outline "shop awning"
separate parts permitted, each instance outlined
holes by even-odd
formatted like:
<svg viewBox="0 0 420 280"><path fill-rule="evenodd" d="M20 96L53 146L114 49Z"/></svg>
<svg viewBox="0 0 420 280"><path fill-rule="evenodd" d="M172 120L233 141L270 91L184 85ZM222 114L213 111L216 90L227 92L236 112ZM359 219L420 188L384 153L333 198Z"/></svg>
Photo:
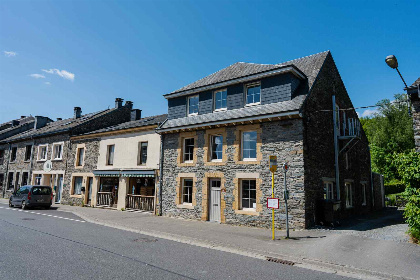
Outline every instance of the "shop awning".
<svg viewBox="0 0 420 280"><path fill-rule="evenodd" d="M122 171L121 172L121 176L124 177L141 177L154 178L155 176L155 171L153 170L124 170Z"/></svg>
<svg viewBox="0 0 420 280"><path fill-rule="evenodd" d="M94 176L103 177L139 177L154 178L155 176L155 171L153 170L97 170L93 171Z"/></svg>

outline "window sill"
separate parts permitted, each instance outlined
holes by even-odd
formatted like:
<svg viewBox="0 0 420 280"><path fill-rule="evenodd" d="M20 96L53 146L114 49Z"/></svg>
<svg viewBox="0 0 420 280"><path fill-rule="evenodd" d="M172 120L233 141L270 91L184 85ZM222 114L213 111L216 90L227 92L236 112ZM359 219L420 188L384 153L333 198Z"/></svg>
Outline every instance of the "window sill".
<svg viewBox="0 0 420 280"><path fill-rule="evenodd" d="M50 161L62 161L62 158L58 159L53 159Z"/></svg>
<svg viewBox="0 0 420 280"><path fill-rule="evenodd" d="M84 165L80 166L75 166L75 169L83 169Z"/></svg>
<svg viewBox="0 0 420 280"><path fill-rule="evenodd" d="M15 161L10 161L9 164L15 164L17 162Z"/></svg>
<svg viewBox="0 0 420 280"><path fill-rule="evenodd" d="M37 160L37 162L44 162L48 160L46 159L39 159L41 160Z"/></svg>
<svg viewBox="0 0 420 280"><path fill-rule="evenodd" d="M194 209L194 206L191 204L179 204L178 203L177 208L182 209Z"/></svg>
<svg viewBox="0 0 420 280"><path fill-rule="evenodd" d="M198 114L199 113L195 113L191 114L186 115L189 117L193 116L197 116Z"/></svg>
<svg viewBox="0 0 420 280"><path fill-rule="evenodd" d="M254 159L256 160L241 160L235 163L240 164L260 164L261 162L262 161L258 160Z"/></svg>
<svg viewBox="0 0 420 280"><path fill-rule="evenodd" d="M31 160L24 160L24 163L30 163Z"/></svg>
<svg viewBox="0 0 420 280"><path fill-rule="evenodd" d="M261 105L261 102L257 102L259 103L253 103L245 104L245 107L250 107L254 106Z"/></svg>
<svg viewBox="0 0 420 280"><path fill-rule="evenodd" d="M72 194L74 195L70 195L71 198L83 198L83 195L78 195Z"/></svg>
<svg viewBox="0 0 420 280"><path fill-rule="evenodd" d="M235 214L250 215L254 216L258 216L259 214L260 213L255 210L235 210Z"/></svg>

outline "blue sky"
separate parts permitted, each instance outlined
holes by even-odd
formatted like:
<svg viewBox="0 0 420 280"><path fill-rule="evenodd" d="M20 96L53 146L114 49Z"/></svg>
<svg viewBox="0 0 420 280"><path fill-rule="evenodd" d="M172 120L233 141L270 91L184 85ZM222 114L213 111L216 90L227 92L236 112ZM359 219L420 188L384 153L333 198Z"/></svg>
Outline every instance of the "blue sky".
<svg viewBox="0 0 420 280"><path fill-rule="evenodd" d="M134 101L134 106L143 110L143 116L165 113L168 105L162 95L170 92L238 61L273 64L324 51L331 51L355 107L371 105L384 98L392 99L394 93L403 93L403 85L396 71L387 67L383 59L391 53L398 57L401 72L409 85L420 76L420 60L419 19L420 1L92 1L12 1L0 0L0 122L24 115L38 115L67 118L73 116L73 106L81 106L84 113L94 112L114 105L115 96Z"/></svg>

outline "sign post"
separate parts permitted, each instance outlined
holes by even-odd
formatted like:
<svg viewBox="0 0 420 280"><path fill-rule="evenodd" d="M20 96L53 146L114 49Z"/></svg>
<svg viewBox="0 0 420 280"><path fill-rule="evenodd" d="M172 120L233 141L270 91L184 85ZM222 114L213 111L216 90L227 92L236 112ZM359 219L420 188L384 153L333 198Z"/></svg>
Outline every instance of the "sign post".
<svg viewBox="0 0 420 280"><path fill-rule="evenodd" d="M284 180L284 198L285 202L286 218L286 225L287 235L286 237L288 240L289 236L289 229L288 212L288 207L287 202L289 194L287 189L286 178L286 174L289 168L289 167L287 162L283 164Z"/></svg>
<svg viewBox="0 0 420 280"><path fill-rule="evenodd" d="M277 156L271 156L269 157L270 163L270 170L272 174L272 199L274 199L274 174L277 169ZM272 209L272 240L276 239L275 238L275 227L274 210L274 206ZM268 205L268 202L267 203Z"/></svg>

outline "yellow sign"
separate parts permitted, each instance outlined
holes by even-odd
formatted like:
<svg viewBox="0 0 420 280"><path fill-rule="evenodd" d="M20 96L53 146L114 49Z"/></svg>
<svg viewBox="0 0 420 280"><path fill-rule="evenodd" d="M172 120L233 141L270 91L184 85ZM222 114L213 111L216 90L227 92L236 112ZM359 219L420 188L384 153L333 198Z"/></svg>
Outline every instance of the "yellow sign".
<svg viewBox="0 0 420 280"><path fill-rule="evenodd" d="M272 172L276 172L277 170L277 156L269 156L270 166L270 171Z"/></svg>

